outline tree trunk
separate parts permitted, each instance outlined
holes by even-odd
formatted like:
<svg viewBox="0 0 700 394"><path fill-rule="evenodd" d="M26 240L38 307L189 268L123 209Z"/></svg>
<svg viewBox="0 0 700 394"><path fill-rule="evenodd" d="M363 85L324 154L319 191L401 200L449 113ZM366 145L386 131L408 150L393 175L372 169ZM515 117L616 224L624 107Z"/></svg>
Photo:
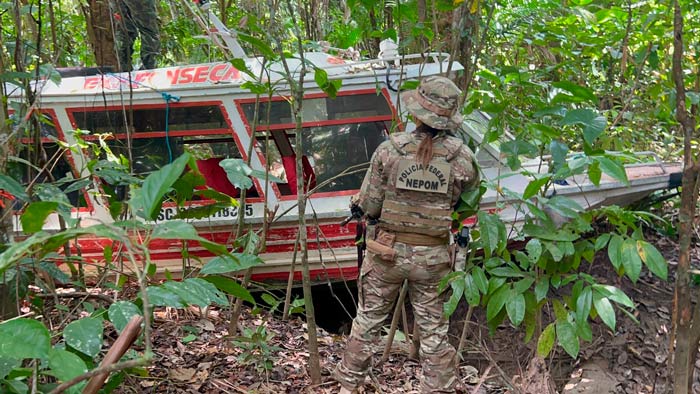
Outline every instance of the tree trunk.
<svg viewBox="0 0 700 394"><path fill-rule="evenodd" d="M689 270L691 260L690 251L694 220L698 195L698 186L700 179L700 154L692 150L691 141L697 138L696 121L697 107L690 112L686 108L686 90L683 72L683 16L678 0L674 0L674 47L672 72L676 90L676 117L680 125L684 138L684 166L682 180L681 206L679 213L679 255L674 298L675 320L675 342L673 377L673 392L677 394L688 394L692 389L694 367L700 336L700 305L693 308L691 295Z"/></svg>
<svg viewBox="0 0 700 394"><path fill-rule="evenodd" d="M112 11L110 8L108 0L89 0L88 7L81 6L86 19L87 32L90 45L93 51L95 58L96 65L102 67L111 67L116 71L118 64L114 32L112 28Z"/></svg>

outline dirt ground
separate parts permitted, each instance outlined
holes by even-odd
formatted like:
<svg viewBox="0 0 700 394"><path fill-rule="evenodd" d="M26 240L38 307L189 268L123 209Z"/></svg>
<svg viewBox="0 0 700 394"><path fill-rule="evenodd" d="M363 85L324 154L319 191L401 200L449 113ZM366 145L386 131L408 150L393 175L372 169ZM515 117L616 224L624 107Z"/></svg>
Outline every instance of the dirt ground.
<svg viewBox="0 0 700 394"><path fill-rule="evenodd" d="M638 304L634 316L638 323L621 313L617 312L617 331L613 333L599 321L592 323L594 341L582 344L579 360L573 360L559 348L540 366L527 370L527 366L534 353L534 343L522 344L523 333L505 324L492 336L488 335L482 311L476 311L472 319L471 330L460 369L461 391L480 393L511 393L516 382L531 382L537 379L537 371L548 368L557 391L567 393L665 393L669 368L668 362L675 266L677 262L677 247L673 241L657 236L648 237L670 262L669 282L663 282L646 271L635 286L628 279L621 279L612 271L605 255L600 253L593 265L585 268L600 281L621 287ZM306 324L298 317L285 322L268 313L252 314L250 309L246 309L241 321L243 327L252 330L263 325L268 341L237 342L235 347L227 337L228 320L217 310L212 310L203 315L190 311L178 313L157 310L153 336L157 359L148 369L148 376L141 378L130 377L118 388L117 393L151 392L156 393L336 393L339 387L331 378L331 372L339 360L344 348L345 337L320 330L319 336L322 384L311 385L306 369L308 356ZM419 393L420 363L408 359L404 352L397 351L382 366L376 366L359 393ZM246 360L241 359L242 346L248 346L256 356ZM454 321L451 331L457 341L463 321ZM694 262L700 261L700 246L693 251ZM396 349L406 349L407 345L398 338ZM269 368L266 372L262 365L267 361Z"/></svg>

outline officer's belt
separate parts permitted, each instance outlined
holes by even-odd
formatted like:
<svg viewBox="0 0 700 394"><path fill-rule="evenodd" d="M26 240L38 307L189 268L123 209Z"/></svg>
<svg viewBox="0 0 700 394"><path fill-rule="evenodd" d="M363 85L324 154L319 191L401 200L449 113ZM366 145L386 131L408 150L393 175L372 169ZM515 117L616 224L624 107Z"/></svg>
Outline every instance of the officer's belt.
<svg viewBox="0 0 700 394"><path fill-rule="evenodd" d="M440 246L448 244L448 237L438 237L421 234L404 232L393 232L396 236L395 241L415 246Z"/></svg>

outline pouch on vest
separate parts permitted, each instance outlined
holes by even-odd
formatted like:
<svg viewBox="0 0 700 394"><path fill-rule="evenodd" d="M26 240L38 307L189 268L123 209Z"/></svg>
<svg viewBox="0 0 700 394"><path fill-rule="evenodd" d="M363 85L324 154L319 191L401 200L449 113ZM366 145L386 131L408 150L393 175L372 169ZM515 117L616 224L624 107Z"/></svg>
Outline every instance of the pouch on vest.
<svg viewBox="0 0 700 394"><path fill-rule="evenodd" d="M396 235L383 230L379 230L376 235L375 239L368 238L366 242L367 248L369 251L379 256L382 260L389 261L394 261L396 257L397 253L393 246L395 241Z"/></svg>

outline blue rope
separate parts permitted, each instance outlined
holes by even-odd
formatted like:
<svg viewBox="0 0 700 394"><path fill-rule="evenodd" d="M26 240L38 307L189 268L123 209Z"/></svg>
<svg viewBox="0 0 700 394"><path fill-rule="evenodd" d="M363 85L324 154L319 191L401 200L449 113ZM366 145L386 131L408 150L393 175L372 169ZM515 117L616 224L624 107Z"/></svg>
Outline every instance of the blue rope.
<svg viewBox="0 0 700 394"><path fill-rule="evenodd" d="M170 144L169 135L169 114L170 102L179 102L181 98L178 96L174 96L166 92L162 92L161 94L166 103L165 124L165 135L166 143L168 151L169 163L172 163L173 159L172 149Z"/></svg>

